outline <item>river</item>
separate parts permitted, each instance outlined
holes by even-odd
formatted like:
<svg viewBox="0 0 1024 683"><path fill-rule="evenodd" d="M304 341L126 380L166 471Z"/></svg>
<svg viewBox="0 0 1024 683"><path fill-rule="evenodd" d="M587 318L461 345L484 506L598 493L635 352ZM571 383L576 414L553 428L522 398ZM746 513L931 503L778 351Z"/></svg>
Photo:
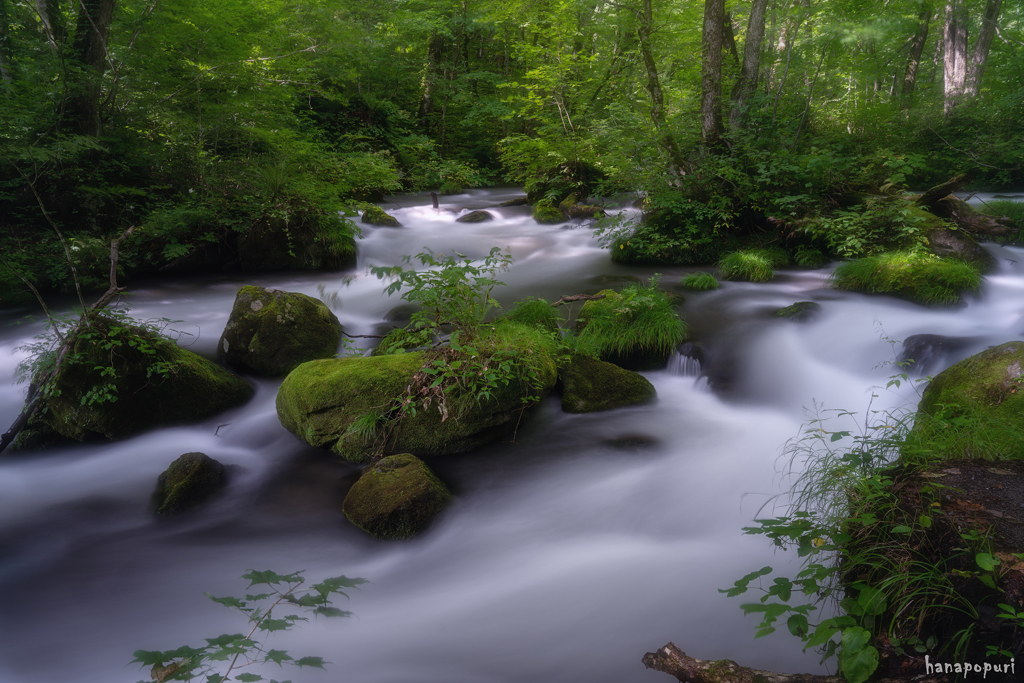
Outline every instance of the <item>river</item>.
<svg viewBox="0 0 1024 683"><path fill-rule="evenodd" d="M257 393L248 404L198 424L159 430L117 443L80 445L0 460L0 675L2 683L129 683L150 677L130 662L134 649L167 649L246 629L243 618L202 595L243 595L248 569L304 570L312 580L341 574L370 580L339 606L355 613L354 618L311 621L272 638L269 647L328 660L327 670L267 667L256 674L303 683L343 680L358 683L667 682L666 675L645 670L639 658L671 640L694 657L734 659L748 666L786 671L820 671L817 657L786 632L754 640L755 620L717 590L763 565L793 570L794 553L775 553L764 539L742 534L762 504L783 489L781 446L798 433L812 403L858 411L912 406L917 394L905 383L898 392L883 390L898 348L886 342L924 333L971 338L956 354L939 358L933 371L992 345L1020 338L1024 330L1024 249L991 247L1001 267L966 305L952 310L929 309L889 298L832 291L824 284L830 270L783 270L771 284L729 283L708 293L685 293L684 316L707 351L713 381L666 370L647 372L660 397L652 406L585 415L564 415L555 396L544 399L511 441L430 463L456 494L455 502L426 534L407 542L377 542L346 523L339 504L357 469L304 445L279 425L273 404L279 381L251 378ZM347 272L211 276L132 284L130 300L136 317L172 319L193 351L212 357L239 285L258 284L327 298L349 334L379 334L391 328L400 299L386 296L368 266L393 264L426 248L481 257L493 246L509 248L515 260L495 295L505 306L528 295L556 299L663 273L662 286L671 290L691 268L650 268L613 265L585 225L540 226L525 207L493 209L496 221L458 224L453 211L434 212L426 195L410 195L384 206L404 224L403 229L365 227L356 267ZM205 509L171 520L154 520L147 507L157 476L178 454L202 451L231 467L232 480L225 494ZM12 325L30 310L0 310L0 430L15 419L25 392L12 380L25 342L42 329L38 321ZM487 208L520 192L498 189L442 198L442 209ZM820 317L804 325L772 318L775 309L808 299L822 304Z"/></svg>

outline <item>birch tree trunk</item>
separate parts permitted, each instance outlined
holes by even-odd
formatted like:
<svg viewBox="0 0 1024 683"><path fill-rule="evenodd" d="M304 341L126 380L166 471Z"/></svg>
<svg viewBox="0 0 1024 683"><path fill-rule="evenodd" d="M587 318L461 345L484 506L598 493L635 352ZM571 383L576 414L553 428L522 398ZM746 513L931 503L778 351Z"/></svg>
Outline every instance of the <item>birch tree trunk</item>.
<svg viewBox="0 0 1024 683"><path fill-rule="evenodd" d="M651 116L652 122L659 136L659 143L668 155L672 166L672 172L677 175L682 173L687 166L676 140L667 124L665 103L651 44L651 34L653 30L653 15L652 0L643 0L637 30L641 54L648 77L646 87L651 99Z"/></svg>
<svg viewBox="0 0 1024 683"><path fill-rule="evenodd" d="M752 0L747 30L744 42L744 49L740 75L732 91L732 106L730 112L730 128L735 131L743 128L746 118L746 110L749 105L749 100L756 90L760 67L760 57L765 31L766 11L768 0Z"/></svg>
<svg viewBox="0 0 1024 683"><path fill-rule="evenodd" d="M724 19L725 13L724 0L705 0L704 18L702 36L702 81L700 114L703 145L707 148L716 145L724 131L721 110L722 59L724 37Z"/></svg>
<svg viewBox="0 0 1024 683"><path fill-rule="evenodd" d="M1002 0L988 0L985 11L972 56L967 68L966 95L973 97L979 95L980 82L991 44L998 26L998 20L1001 9Z"/></svg>
<svg viewBox="0 0 1024 683"><path fill-rule="evenodd" d="M929 24L933 9L931 0L924 0L921 4L918 20L917 29L911 43L909 54L902 85L901 94L905 99L909 99L915 89L917 74L926 41L928 36Z"/></svg>
<svg viewBox="0 0 1024 683"><path fill-rule="evenodd" d="M944 113L949 116L961 101L965 93L967 69L967 29L966 12L960 0L948 0L946 7L945 27L943 39L944 45Z"/></svg>

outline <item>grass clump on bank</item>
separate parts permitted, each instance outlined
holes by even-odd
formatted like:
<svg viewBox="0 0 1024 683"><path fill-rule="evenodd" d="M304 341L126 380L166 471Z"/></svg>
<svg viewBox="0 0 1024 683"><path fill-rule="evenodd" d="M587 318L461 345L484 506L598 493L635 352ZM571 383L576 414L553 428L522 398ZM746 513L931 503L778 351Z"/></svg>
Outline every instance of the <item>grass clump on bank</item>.
<svg viewBox="0 0 1024 683"><path fill-rule="evenodd" d="M790 261L787 253L780 248L766 248L736 251L725 255L717 264L718 270L721 277L731 280L741 280L753 282L766 282L774 279L774 271L776 267L788 265Z"/></svg>
<svg viewBox="0 0 1024 683"><path fill-rule="evenodd" d="M708 291L718 289L720 285L716 278L709 273L702 272L700 273L692 273L682 278L680 284L683 288L694 291Z"/></svg>
<svg viewBox="0 0 1024 683"><path fill-rule="evenodd" d="M530 326L534 326L556 332L560 329L563 318L557 309L544 299L528 299L516 303L513 308L499 317L498 321L515 322Z"/></svg>
<svg viewBox="0 0 1024 683"><path fill-rule="evenodd" d="M978 291L981 283L981 275L976 267L963 261L944 259L926 253L913 251L897 251L864 258L842 264L833 273L829 280L832 288L869 293L891 294L924 305L951 305L959 303L964 293Z"/></svg>

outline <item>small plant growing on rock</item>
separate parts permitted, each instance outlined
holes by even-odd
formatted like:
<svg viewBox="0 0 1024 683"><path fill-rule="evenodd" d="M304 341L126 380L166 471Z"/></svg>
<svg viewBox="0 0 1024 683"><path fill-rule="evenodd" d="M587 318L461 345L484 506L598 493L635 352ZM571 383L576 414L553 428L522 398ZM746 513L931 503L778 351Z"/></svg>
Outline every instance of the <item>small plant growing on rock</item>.
<svg viewBox="0 0 1024 683"><path fill-rule="evenodd" d="M700 273L692 273L682 278L680 284L683 288L694 291L708 291L718 289L720 285L716 278L709 273L702 272Z"/></svg>
<svg viewBox="0 0 1024 683"><path fill-rule="evenodd" d="M357 587L367 581L361 578L335 577L307 586L301 572L283 575L270 571L251 570L241 577L249 582L248 588L267 585L267 592L245 595L243 599L235 597L217 597L207 594L211 600L244 614L251 625L246 633L227 634L205 639L207 644L197 648L186 646L166 651L136 650L132 662L150 668L150 678L160 683L171 680L203 680L207 683L225 683L232 680L248 683L265 680L261 675L248 671L236 673L240 669L273 663L281 667L285 664L323 668L326 663L321 656L308 656L295 659L285 651L266 648L266 639L272 632L289 630L299 621L309 620L294 614L278 617L280 609L298 609L314 616L347 617L352 614L332 606L331 595L349 596L342 589Z"/></svg>

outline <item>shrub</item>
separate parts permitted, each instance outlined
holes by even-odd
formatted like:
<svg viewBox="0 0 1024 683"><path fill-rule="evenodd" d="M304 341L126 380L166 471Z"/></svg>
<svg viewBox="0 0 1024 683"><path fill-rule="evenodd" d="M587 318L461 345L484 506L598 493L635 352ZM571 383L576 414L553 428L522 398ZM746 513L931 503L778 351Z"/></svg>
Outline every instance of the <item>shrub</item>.
<svg viewBox="0 0 1024 683"><path fill-rule="evenodd" d="M557 310L544 299L528 299L516 303L512 309L500 317L499 321L515 322L531 326L539 327L556 332L560 329L560 323L564 320Z"/></svg>
<svg viewBox="0 0 1024 683"><path fill-rule="evenodd" d="M1024 201L1008 200L992 200L994 201L985 202L981 208L984 213L995 216L1004 216L1010 219L1017 225L1019 229L1016 235L1014 235L1013 241L1017 243L1024 241Z"/></svg>
<svg viewBox="0 0 1024 683"><path fill-rule="evenodd" d="M680 285L686 289L696 291L706 291L718 289L720 285L716 278L709 273L702 272L698 273L690 273L681 280Z"/></svg>
<svg viewBox="0 0 1024 683"><path fill-rule="evenodd" d="M976 267L963 261L939 258L927 253L911 251L899 251L886 253L845 263L835 270L829 280L833 288L860 292L889 294L925 305L952 305L960 302L963 293L978 291L981 281L981 275Z"/></svg>

